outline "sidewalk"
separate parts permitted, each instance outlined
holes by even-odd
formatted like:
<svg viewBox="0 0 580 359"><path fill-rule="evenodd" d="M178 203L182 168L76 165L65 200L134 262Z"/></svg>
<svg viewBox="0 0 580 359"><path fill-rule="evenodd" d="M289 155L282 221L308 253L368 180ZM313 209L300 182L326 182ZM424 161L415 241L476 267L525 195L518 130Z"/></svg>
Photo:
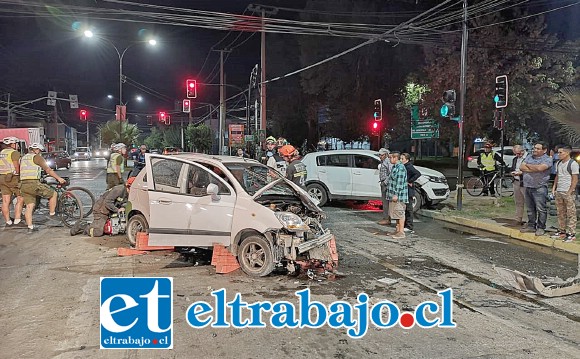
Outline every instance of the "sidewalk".
<svg viewBox="0 0 580 359"><path fill-rule="evenodd" d="M502 198L494 197L471 196L463 190L462 211L460 212L456 210L457 200L456 195L456 191L452 191L449 199L441 203L444 207L440 210L433 210L423 209L418 213L427 217L482 230L541 245L556 248L571 253L580 254L580 244L578 238L575 242L565 243L562 240L550 238L550 235L554 234L557 228L557 217L548 214L546 235L540 236L535 236L534 233L520 233L521 226L514 221L515 208L513 197ZM524 221L528 217L524 214Z"/></svg>

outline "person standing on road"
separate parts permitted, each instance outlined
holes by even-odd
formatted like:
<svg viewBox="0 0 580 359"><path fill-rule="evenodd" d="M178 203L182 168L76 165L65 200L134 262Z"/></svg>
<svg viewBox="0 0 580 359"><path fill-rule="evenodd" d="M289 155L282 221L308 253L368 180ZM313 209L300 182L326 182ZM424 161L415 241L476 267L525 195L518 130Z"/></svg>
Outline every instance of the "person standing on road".
<svg viewBox="0 0 580 359"><path fill-rule="evenodd" d="M279 153L277 147L276 140L273 136L269 136L266 141L267 152L266 154L267 158L266 165L277 170L279 172L285 177L287 164L283 157Z"/></svg>
<svg viewBox="0 0 580 359"><path fill-rule="evenodd" d="M122 143L118 143L112 147L113 152L110 157L107 166L107 173L106 177L107 189L113 188L113 187L123 183L122 175L124 172L124 157L127 151L126 145Z"/></svg>
<svg viewBox="0 0 580 359"><path fill-rule="evenodd" d="M400 161L400 152L392 152L390 155L390 161L393 166L387 183L386 196L389 201L389 217L397 221L395 232L391 234L391 237L395 239L403 239L406 237L404 232L405 214L406 205L409 201L408 195L407 172L404 165Z"/></svg>
<svg viewBox="0 0 580 359"><path fill-rule="evenodd" d="M556 175L552 189L552 193L555 197L555 201L557 210L558 222L558 231L551 237L562 239L566 242L571 242L576 240L575 236L577 217L576 218L575 190L578 183L579 169L578 163L573 159L571 159L570 154L572 149L569 145L559 147L558 152L559 160L556 166L557 170Z"/></svg>
<svg viewBox="0 0 580 359"><path fill-rule="evenodd" d="M105 191L94 204L93 209L94 219L92 223L89 223L82 220L77 221L70 231L71 236L72 236L82 233L91 237L100 237L104 235L104 228L108 218L112 214L126 211L125 210L124 205L126 203L128 196L128 191L135 178L136 177L132 177L124 184L120 184Z"/></svg>
<svg viewBox="0 0 580 359"><path fill-rule="evenodd" d="M49 221L45 223L49 226L56 226L60 225L61 221L56 220L57 194L55 190L46 184L40 182L42 169L49 175L54 178L61 184L67 183L64 179L59 176L48 166L46 162L40 154L44 149L43 145L36 143L32 143L29 147L29 152L22 157L20 167L20 179L21 181L20 188L26 208L25 213L25 219L29 234L36 230L32 222L34 208L36 204L37 196L49 199Z"/></svg>
<svg viewBox="0 0 580 359"><path fill-rule="evenodd" d="M513 145L513 151L515 155L512 161L511 168L510 170L514 180L513 184L514 192L514 198L516 210L515 221L520 225L524 224L523 218L525 202L525 188L523 185L522 175L523 173L520 169L521 165L527 156L527 153L521 145Z"/></svg>
<svg viewBox="0 0 580 359"><path fill-rule="evenodd" d="M149 152L146 145L142 144L139 151L134 157L134 162L133 169L129 175L129 177L136 177L145 166L145 155Z"/></svg>
<svg viewBox="0 0 580 359"><path fill-rule="evenodd" d="M2 149L0 152L0 192L2 196L2 213L5 220L5 226L9 227L17 225L22 225L21 218L24 200L19 191L20 175L20 154L18 150L19 139L15 137L5 137L2 142ZM10 205L12 201L12 195L15 195L17 200L14 211L14 222L10 217Z"/></svg>
<svg viewBox="0 0 580 359"><path fill-rule="evenodd" d="M408 201L406 205L405 212L405 216L404 231L412 233L414 232L413 219L413 198L415 195L414 182L422 175L414 166L410 161L410 153L404 153L400 155L401 161L405 168L407 173L408 195Z"/></svg>
<svg viewBox="0 0 580 359"><path fill-rule="evenodd" d="M484 152L481 153L477 160L478 165L483 174L485 180L485 184L483 190L483 196L488 196L488 189L492 196L495 196L495 189L493 183L489 183L493 175L496 170L496 162L499 162L501 165L506 166L505 163L500 155L492 150L492 146L491 143L486 143L484 146Z"/></svg>
<svg viewBox="0 0 580 359"><path fill-rule="evenodd" d="M286 145L281 147L279 151L280 154L288 164L286 171L286 178L305 189L305 183L307 175L307 170L305 165L301 162L300 157L298 151L292 145Z"/></svg>
<svg viewBox="0 0 580 359"><path fill-rule="evenodd" d="M388 180L390 174L393 166L390 162L389 154L390 154L389 150L382 148L379 151L379 157L381 161L379 168L379 180L381 191L381 199L383 207L383 218L376 223L383 225L391 225L391 219L389 216L389 202L386 197L386 192Z"/></svg>
<svg viewBox="0 0 580 359"><path fill-rule="evenodd" d="M548 192L547 188L550 175L550 169L552 166L552 159L546 154L547 148L546 144L542 142L537 142L533 147L532 155L526 157L519 169L523 172L523 181L525 189L525 198L528 216L528 222L526 227L521 229L521 232L535 232L536 236L544 235L546 226L547 214L546 204Z"/></svg>

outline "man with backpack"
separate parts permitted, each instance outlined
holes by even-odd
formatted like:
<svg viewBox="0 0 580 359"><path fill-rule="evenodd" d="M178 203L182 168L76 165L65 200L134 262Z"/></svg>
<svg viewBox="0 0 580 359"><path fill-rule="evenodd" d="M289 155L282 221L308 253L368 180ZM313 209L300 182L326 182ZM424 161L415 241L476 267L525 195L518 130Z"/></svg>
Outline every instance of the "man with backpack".
<svg viewBox="0 0 580 359"><path fill-rule="evenodd" d="M559 159L556 165L556 175L552 189L552 195L554 195L557 210L558 224L558 231L551 237L561 239L565 242L571 242L576 240L575 233L577 219L576 214L575 195L575 190L578 183L579 169L578 163L569 156L572 150L570 146L566 145L559 147L558 152Z"/></svg>

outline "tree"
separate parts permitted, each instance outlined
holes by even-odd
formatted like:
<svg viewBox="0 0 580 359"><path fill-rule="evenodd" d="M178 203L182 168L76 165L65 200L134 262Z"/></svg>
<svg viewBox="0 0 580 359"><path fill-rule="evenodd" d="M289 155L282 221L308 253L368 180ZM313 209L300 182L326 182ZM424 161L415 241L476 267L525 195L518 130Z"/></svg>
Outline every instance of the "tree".
<svg viewBox="0 0 580 359"><path fill-rule="evenodd" d="M196 126L192 124L187 126L185 131L185 135L187 146L191 149L193 149L198 152L204 153L208 153L212 147L213 141L213 134L211 129L208 125L203 124Z"/></svg>
<svg viewBox="0 0 580 359"><path fill-rule="evenodd" d="M137 125L129 124L125 121L120 121L113 120L105 123L106 124L99 125L98 129L103 142L108 144L117 143L121 142L127 145L130 145L136 142L140 134L140 130L135 126Z"/></svg>
<svg viewBox="0 0 580 359"><path fill-rule="evenodd" d="M544 111L550 119L560 127L559 131L566 140L572 144L577 144L580 140L580 89L576 88L568 87L560 90L561 100L547 107Z"/></svg>
<svg viewBox="0 0 580 359"><path fill-rule="evenodd" d="M163 134L158 128L154 127L151 130L151 134L147 137L144 139L144 143L151 149L154 148L159 148L163 147Z"/></svg>
<svg viewBox="0 0 580 359"><path fill-rule="evenodd" d="M172 126L168 127L167 127L162 130L163 136L163 143L164 147L181 147L181 132L179 127Z"/></svg>

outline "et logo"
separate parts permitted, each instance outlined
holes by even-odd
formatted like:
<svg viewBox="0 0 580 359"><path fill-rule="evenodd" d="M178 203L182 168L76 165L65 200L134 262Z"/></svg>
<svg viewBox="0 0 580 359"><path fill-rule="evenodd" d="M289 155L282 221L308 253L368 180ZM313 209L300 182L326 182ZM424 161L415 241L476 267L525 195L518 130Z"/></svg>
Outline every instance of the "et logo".
<svg viewBox="0 0 580 359"><path fill-rule="evenodd" d="M173 282L171 277L101 277L100 288L100 343L101 349L173 349Z"/></svg>

